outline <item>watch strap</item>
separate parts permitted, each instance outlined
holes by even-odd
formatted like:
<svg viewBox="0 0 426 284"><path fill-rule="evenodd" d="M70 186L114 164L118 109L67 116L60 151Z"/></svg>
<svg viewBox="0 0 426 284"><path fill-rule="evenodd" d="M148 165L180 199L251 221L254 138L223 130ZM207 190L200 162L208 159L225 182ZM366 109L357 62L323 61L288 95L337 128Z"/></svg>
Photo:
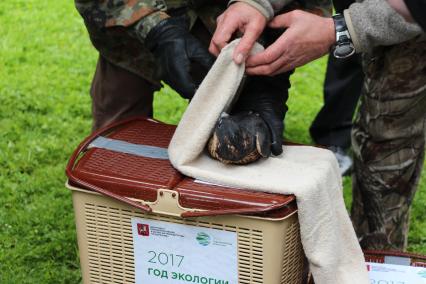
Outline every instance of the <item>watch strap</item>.
<svg viewBox="0 0 426 284"><path fill-rule="evenodd" d="M333 55L337 58L345 58L350 56L354 54L355 50L351 37L348 30L344 16L341 14L337 14L332 17L335 25L336 39L336 43L333 48Z"/></svg>

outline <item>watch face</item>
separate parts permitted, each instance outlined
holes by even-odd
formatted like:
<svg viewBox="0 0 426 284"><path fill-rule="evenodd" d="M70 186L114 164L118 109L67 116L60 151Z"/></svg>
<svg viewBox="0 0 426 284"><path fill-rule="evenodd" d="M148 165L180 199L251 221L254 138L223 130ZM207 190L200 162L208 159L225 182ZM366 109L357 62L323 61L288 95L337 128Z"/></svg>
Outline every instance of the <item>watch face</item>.
<svg viewBox="0 0 426 284"><path fill-rule="evenodd" d="M335 48L334 52L334 56L337 58L345 58L350 56L354 54L355 53L355 49L353 45L351 44L343 44L341 45L337 45Z"/></svg>

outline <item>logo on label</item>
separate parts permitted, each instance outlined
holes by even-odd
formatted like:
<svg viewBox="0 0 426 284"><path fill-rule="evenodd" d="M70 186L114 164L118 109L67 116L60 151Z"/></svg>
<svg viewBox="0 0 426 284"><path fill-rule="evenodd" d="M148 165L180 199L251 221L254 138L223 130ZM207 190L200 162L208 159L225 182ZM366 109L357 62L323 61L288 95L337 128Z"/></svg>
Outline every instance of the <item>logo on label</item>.
<svg viewBox="0 0 426 284"><path fill-rule="evenodd" d="M208 246L209 245L211 241L211 237L207 234L203 232L199 232L201 233L198 233L196 239L200 245L204 246Z"/></svg>
<svg viewBox="0 0 426 284"><path fill-rule="evenodd" d="M137 226L138 235L143 236L149 236L150 232L149 229L149 225L147 224L142 224L138 223Z"/></svg>

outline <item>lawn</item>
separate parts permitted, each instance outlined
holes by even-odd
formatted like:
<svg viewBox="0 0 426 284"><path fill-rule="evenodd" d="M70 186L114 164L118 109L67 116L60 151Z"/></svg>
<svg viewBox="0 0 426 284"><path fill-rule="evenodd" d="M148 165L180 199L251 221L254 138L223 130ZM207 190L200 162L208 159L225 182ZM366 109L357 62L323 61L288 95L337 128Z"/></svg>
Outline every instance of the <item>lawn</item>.
<svg viewBox="0 0 426 284"><path fill-rule="evenodd" d="M77 283L81 281L75 232L74 219L70 192L64 187L65 179L64 168L68 158L75 147L91 130L90 99L88 93L98 54L91 45L82 21L73 6L73 1L9 0L0 2L0 131L2 139L0 145L0 283ZM292 86L286 125L286 137L291 140L311 144L307 129L321 106L325 60L323 59L298 70L292 78ZM411 217L411 229L409 237L409 250L426 254L426 222L423 218L426 214L426 181L424 173L415 199ZM155 117L160 120L177 124L186 104L172 90L166 89L157 94L155 100ZM345 178L345 200L350 204L350 178Z"/></svg>

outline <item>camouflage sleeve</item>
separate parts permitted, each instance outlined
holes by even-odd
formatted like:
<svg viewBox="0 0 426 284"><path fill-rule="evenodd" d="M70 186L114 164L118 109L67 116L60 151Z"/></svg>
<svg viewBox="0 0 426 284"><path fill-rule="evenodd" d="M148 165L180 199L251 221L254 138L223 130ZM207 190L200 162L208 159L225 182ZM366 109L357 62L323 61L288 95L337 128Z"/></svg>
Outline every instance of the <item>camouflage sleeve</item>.
<svg viewBox="0 0 426 284"><path fill-rule="evenodd" d="M169 17L166 13L167 7L164 0L106 0L102 1L84 0L75 0L76 7L77 9L84 19L88 28L92 27L103 28L109 28L118 26L135 28L137 32L139 39L144 40L151 29L161 21Z"/></svg>
<svg viewBox="0 0 426 284"><path fill-rule="evenodd" d="M150 30L163 20L170 17L166 13L161 11L157 11L143 18L136 23L135 28L137 32L138 38L143 42L146 38Z"/></svg>
<svg viewBox="0 0 426 284"><path fill-rule="evenodd" d="M361 3L353 3L348 9L344 10L345 19L357 53L364 52L371 52L374 47L381 46L386 46L398 44L404 42L422 34L422 30L417 24L409 23L393 9L389 5L386 0L367 0Z"/></svg>
<svg viewBox="0 0 426 284"><path fill-rule="evenodd" d="M127 27L131 26L137 23L143 31L144 34L157 23L166 17L166 4L164 0L106 0L102 1L86 0L75 0L75 4L77 9L89 26L100 28L107 28L120 26Z"/></svg>

